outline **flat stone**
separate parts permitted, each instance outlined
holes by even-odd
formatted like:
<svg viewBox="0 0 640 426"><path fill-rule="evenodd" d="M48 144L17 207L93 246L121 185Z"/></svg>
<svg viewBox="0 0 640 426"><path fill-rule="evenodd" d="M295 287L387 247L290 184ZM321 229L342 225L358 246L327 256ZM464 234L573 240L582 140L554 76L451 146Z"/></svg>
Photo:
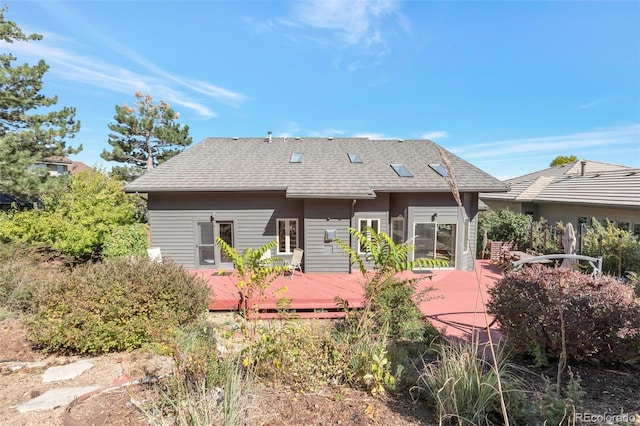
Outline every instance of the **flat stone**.
<svg viewBox="0 0 640 426"><path fill-rule="evenodd" d="M93 367L93 364L87 361L79 361L77 362L61 366L52 367L46 370L43 375L42 379L44 383L48 383L56 381L68 380L81 375L85 371Z"/></svg>
<svg viewBox="0 0 640 426"><path fill-rule="evenodd" d="M18 406L14 407L21 413L32 411L52 409L70 404L74 399L99 389L99 386L88 386L84 387L72 387L52 389L47 391L38 397Z"/></svg>

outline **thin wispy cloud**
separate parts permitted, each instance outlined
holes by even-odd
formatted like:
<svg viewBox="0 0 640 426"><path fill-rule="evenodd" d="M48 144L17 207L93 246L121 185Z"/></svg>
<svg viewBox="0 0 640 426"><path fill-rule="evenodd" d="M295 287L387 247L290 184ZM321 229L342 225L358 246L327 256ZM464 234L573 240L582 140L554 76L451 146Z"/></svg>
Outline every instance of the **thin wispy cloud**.
<svg viewBox="0 0 640 426"><path fill-rule="evenodd" d="M598 100L597 100L585 103L578 106L578 109L589 109L594 107L603 103L605 101L602 99Z"/></svg>
<svg viewBox="0 0 640 426"><path fill-rule="evenodd" d="M77 53L80 49L71 39L56 36L36 42L16 42L8 45L7 49L16 55L20 61L36 59L44 59L51 67L49 72L75 84L80 83L106 91L121 93L131 96L137 90L150 92L155 97L186 108L205 118L215 118L216 114L208 104L197 100L188 91L196 93L218 102L234 105L238 105L246 99L243 94L219 87L207 82L182 77L164 71L140 55L121 45L108 39L103 39L106 47L144 68L148 73L136 71L110 63L90 54Z"/></svg>
<svg viewBox="0 0 640 426"><path fill-rule="evenodd" d="M400 13L400 2L396 0L312 0L310 1L292 1L288 15L271 21L268 27L284 30L285 36L297 44L312 43L327 49L342 51L352 48L351 56L359 57L364 56L369 57L366 63L359 59L349 58L340 58L338 65L345 63L344 67L350 72L369 66L371 62L376 63L391 51L390 34L398 29L403 33L410 32L410 21Z"/></svg>
<svg viewBox="0 0 640 426"><path fill-rule="evenodd" d="M490 157L538 154L559 155L568 152L574 152L578 153L600 147L609 149L613 147L628 146L630 154L638 151L638 142L640 138L640 124L622 126L564 135L507 140L469 145L458 148L449 148L452 152L459 153L464 152L464 158L486 158Z"/></svg>
<svg viewBox="0 0 640 426"><path fill-rule="evenodd" d="M367 138L375 140L379 140L390 139L390 138L380 133L357 133L353 135L353 137L358 138Z"/></svg>
<svg viewBox="0 0 640 426"><path fill-rule="evenodd" d="M433 131L422 134L421 137L423 139L428 139L433 141L438 140L440 140L448 137L449 135L446 131L438 130L437 131Z"/></svg>

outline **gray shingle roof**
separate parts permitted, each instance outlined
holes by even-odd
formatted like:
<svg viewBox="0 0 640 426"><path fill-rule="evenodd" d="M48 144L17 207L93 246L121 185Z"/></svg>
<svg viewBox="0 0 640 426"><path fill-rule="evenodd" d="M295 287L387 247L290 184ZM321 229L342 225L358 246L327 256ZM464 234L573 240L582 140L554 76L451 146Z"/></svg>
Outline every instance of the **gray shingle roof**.
<svg viewBox="0 0 640 426"><path fill-rule="evenodd" d="M558 202L578 204L628 207L640 207L640 169L591 161L586 161L583 176L581 160L572 163L539 171L504 181L510 186L509 192L501 193L481 194L481 199L492 200L504 200L526 202Z"/></svg>
<svg viewBox="0 0 640 426"><path fill-rule="evenodd" d="M376 192L448 192L450 188L446 180L430 168L429 164L442 162L437 145L428 140L371 140L367 138L274 138L268 143L265 138L207 138L127 185L124 189L129 192L210 191L286 191L287 197L312 198L374 198ZM506 191L506 186L500 181L453 154L444 150L453 167L459 192L483 192ZM404 164L415 177L399 177L390 164ZM364 163L355 165L349 161L348 153L359 153ZM303 153L302 163L297 164L288 162L293 152Z"/></svg>

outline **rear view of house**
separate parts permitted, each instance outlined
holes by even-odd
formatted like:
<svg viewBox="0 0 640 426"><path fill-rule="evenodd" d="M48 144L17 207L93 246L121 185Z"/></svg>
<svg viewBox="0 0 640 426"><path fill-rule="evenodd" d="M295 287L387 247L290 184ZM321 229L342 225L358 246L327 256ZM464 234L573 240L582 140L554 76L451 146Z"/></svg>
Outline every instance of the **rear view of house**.
<svg viewBox="0 0 640 426"><path fill-rule="evenodd" d="M474 265L479 192L507 191L503 183L451 153L443 150L455 173L455 182L462 204L461 210L451 192L450 179L437 145L428 140L371 140L367 138L277 138L270 135L266 138L208 138L127 185L125 191L147 193L152 246L161 248L162 254L191 269L233 267L214 243L218 236L239 250L278 241L272 256L289 260L295 248L304 249L303 268L305 272L349 272L351 268L348 257L333 240L339 238L358 250L357 242L351 239L348 227L364 230L368 226L391 235L395 242L407 242L415 246L414 258L444 259L451 268L470 270Z"/></svg>

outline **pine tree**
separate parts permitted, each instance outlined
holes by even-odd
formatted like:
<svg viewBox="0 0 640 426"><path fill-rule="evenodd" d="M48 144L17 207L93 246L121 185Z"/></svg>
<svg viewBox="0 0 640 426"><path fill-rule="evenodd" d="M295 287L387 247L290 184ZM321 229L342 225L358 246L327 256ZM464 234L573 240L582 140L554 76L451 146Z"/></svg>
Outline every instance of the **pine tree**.
<svg viewBox="0 0 640 426"><path fill-rule="evenodd" d="M41 94L43 77L50 67L42 60L32 66L27 63L15 65L16 57L5 50L14 42L26 42L42 40L42 36L37 34L25 35L15 22L5 20L4 14L7 10L6 6L0 9L0 191L14 196L25 197L37 195L43 182L49 177L46 170L34 166L44 158L54 156L63 156L80 152L82 145L76 149L66 146L65 138L71 138L80 128L80 122L75 120L75 108L65 107L59 110L50 109L58 102L57 96L47 97Z"/></svg>
<svg viewBox="0 0 640 426"><path fill-rule="evenodd" d="M116 105L115 123L109 123L109 128L113 133L109 134L108 142L112 147L111 151L103 150L101 157L106 160L129 164L124 166L117 166L113 168L112 173L115 177L130 181L179 153L192 143L192 139L189 135L189 129L187 125L182 126L176 122L180 115L171 109L168 103L162 100L155 104L151 95L137 91L135 95L136 101L133 108L127 105L120 106Z"/></svg>

